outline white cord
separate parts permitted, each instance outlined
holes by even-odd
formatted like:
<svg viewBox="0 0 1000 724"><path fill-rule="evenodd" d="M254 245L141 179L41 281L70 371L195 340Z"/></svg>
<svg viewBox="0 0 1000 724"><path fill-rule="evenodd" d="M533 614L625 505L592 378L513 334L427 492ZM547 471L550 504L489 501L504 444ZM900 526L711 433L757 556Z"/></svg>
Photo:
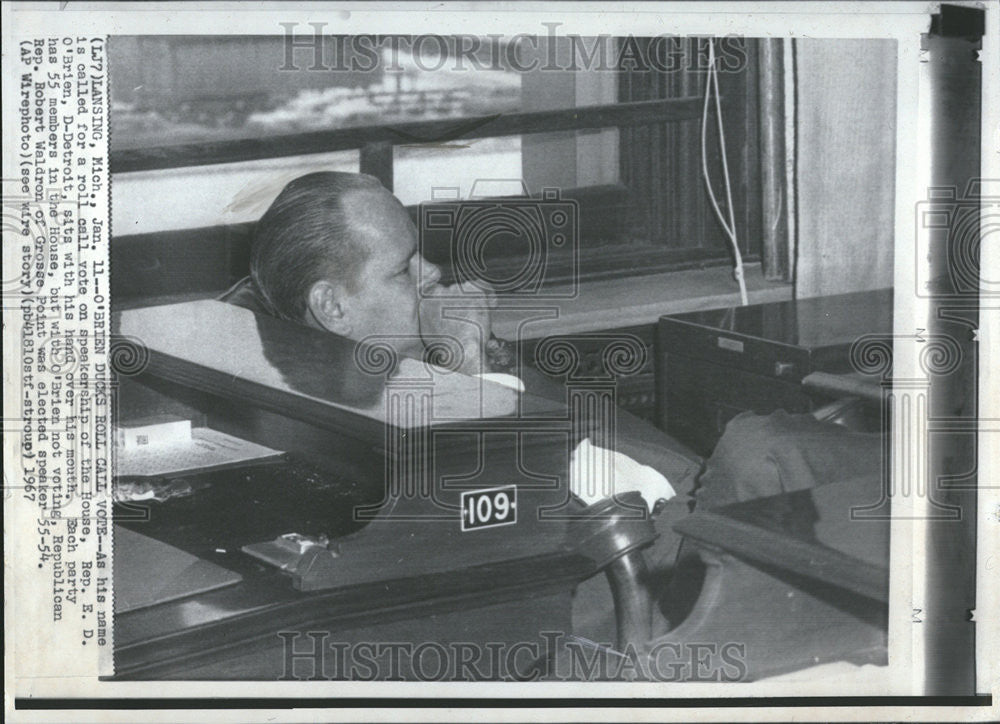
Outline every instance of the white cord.
<svg viewBox="0 0 1000 724"><path fill-rule="evenodd" d="M701 131L701 148L703 176L711 204L718 220L731 243L735 258L734 274L739 285L741 304L747 307L748 301L742 258L737 239L730 180L726 155L725 142L714 52L714 41L709 38L709 66L706 84ZM713 87L715 94L715 101L719 138L729 218L728 224L719 206L713 190L708 169L706 136L709 100Z"/></svg>

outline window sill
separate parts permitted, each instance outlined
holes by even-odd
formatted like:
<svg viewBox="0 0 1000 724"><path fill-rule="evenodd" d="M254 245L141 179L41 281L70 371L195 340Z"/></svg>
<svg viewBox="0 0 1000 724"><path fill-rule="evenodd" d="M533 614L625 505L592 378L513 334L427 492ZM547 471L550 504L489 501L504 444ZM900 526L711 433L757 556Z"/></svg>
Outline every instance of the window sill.
<svg viewBox="0 0 1000 724"><path fill-rule="evenodd" d="M557 300L538 300L528 299L504 300L504 309L494 316L493 332L501 338L513 340L518 337L518 325L524 324L520 336L522 340L535 339L555 334L572 334L654 323L662 315L735 306L739 304L739 293L730 268L726 266L582 283L574 298ZM769 282L764 280L759 264L746 264L745 271L749 303L756 304L788 300L792 298L792 284L785 282ZM532 317L549 317L531 321Z"/></svg>

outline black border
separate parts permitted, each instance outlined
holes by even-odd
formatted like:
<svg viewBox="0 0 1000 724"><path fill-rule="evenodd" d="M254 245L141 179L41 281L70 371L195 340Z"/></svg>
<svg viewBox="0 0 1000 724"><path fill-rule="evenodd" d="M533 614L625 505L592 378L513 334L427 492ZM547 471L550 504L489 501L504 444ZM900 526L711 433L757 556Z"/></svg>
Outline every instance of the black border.
<svg viewBox="0 0 1000 724"><path fill-rule="evenodd" d="M417 708L454 708L458 709L485 708L544 708L548 709L584 707L599 708L675 708L816 707L898 706L917 707L946 706L992 706L993 698L990 693L966 696L743 697L653 698L464 698L368 697L306 698L291 697L271 698L80 698L14 698L14 710L127 710L162 709L175 710L220 709L299 709L390 708L394 709Z"/></svg>

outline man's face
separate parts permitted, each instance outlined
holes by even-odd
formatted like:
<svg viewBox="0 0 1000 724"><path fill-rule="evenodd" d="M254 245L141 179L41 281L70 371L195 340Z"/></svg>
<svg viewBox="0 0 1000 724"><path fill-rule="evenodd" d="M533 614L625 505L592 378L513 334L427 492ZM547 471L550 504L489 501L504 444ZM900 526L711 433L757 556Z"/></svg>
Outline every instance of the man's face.
<svg viewBox="0 0 1000 724"><path fill-rule="evenodd" d="M418 356L422 349L418 311L420 292L436 285L440 278L440 269L426 260L418 251L417 230L401 203L386 190L362 190L346 195L343 201L349 227L368 254L353 290L343 290L342 306L351 339L360 340L371 335L389 335L396 338L392 343L401 353Z"/></svg>

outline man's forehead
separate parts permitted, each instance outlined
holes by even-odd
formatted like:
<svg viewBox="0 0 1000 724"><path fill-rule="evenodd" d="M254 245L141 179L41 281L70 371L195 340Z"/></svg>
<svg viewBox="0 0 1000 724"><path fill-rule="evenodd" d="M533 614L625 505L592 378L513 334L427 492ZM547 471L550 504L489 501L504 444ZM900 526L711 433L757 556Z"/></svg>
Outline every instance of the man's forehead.
<svg viewBox="0 0 1000 724"><path fill-rule="evenodd" d="M343 211L349 226L359 239L363 239L370 251L375 252L383 251L398 255L404 254L408 257L416 248L416 241L411 219L402 204L389 192L381 189L377 190L360 189L349 192L342 197Z"/></svg>

